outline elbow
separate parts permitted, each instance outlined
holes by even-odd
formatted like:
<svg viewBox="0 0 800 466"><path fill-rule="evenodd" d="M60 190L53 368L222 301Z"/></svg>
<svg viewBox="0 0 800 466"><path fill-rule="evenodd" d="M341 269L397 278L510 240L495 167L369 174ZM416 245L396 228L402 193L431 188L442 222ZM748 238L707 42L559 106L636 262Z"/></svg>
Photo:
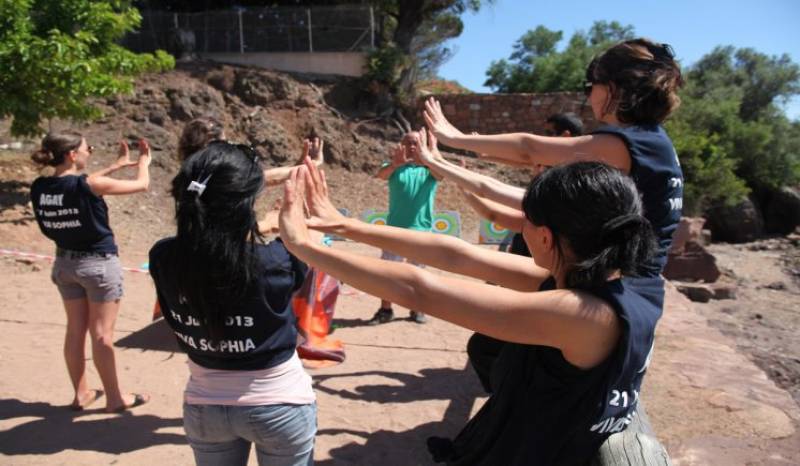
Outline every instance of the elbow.
<svg viewBox="0 0 800 466"><path fill-rule="evenodd" d="M409 277L407 290L406 303L399 302L397 303L412 310L419 310L426 313L430 313L435 306L430 305L435 301L433 294L433 277L431 273L413 266L413 269Z"/></svg>

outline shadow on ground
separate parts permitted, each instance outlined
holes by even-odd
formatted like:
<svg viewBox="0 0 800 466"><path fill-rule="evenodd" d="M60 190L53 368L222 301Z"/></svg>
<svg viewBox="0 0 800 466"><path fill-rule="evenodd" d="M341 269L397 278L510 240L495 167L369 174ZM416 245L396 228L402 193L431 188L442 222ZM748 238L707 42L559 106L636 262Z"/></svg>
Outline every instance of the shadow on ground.
<svg viewBox="0 0 800 466"><path fill-rule="evenodd" d="M153 322L141 329L131 333L115 342L115 346L125 348L133 348L137 349L170 352L181 352L176 339L175 335L163 319L160 319Z"/></svg>
<svg viewBox="0 0 800 466"><path fill-rule="evenodd" d="M441 421L423 424L412 429L398 432L383 430L370 433L353 429L321 429L317 435L345 435L361 437L366 444L352 442L330 451L331 459L315 462L319 466L358 465L404 466L433 464L426 447L426 439L431 436L454 437L466 423L476 399L485 395L471 367L467 365L464 369L438 368L424 370L418 375L380 371L370 371L354 373L315 376L315 390L346 398L379 403L409 403L426 400L451 400ZM326 386L327 381L341 377L357 377L366 375L385 377L399 381L403 385L360 385L351 390L335 390Z"/></svg>
<svg viewBox="0 0 800 466"><path fill-rule="evenodd" d="M111 454L119 454L164 444L187 445L185 438L182 434L156 432L160 429L171 427L182 427L182 418L170 419L149 415L127 413L109 418L82 420L85 416L100 413L100 409L77 412L71 411L65 406L55 406L48 403L36 402L25 402L14 399L0 399L0 420L19 418L37 418L0 432L0 454L9 455L54 454L68 449L75 450L94 451Z"/></svg>

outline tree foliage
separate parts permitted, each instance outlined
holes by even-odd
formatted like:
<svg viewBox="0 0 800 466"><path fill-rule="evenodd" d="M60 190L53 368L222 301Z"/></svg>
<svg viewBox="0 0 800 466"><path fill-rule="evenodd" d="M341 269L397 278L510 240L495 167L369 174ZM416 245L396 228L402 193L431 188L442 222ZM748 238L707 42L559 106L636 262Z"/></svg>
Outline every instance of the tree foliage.
<svg viewBox="0 0 800 466"><path fill-rule="evenodd" d="M681 108L667 126L683 163L687 181L687 206L690 212L699 213L712 204L720 202L731 203L738 201L750 190L772 189L800 182L800 122L789 120L779 106L800 92L800 69L786 56L768 56L749 48L740 49L727 46L715 48L685 72L688 83L681 94L682 102Z"/></svg>
<svg viewBox="0 0 800 466"><path fill-rule="evenodd" d="M0 117L13 117L11 132L20 135L33 135L42 133L41 121L56 117L87 120L100 116L100 111L89 102L89 98L107 96L131 91L133 77L143 72L167 69L174 66L174 58L161 51L151 54L135 54L115 43L126 33L136 28L141 20L138 11L123 0L0 0Z"/></svg>
<svg viewBox="0 0 800 466"><path fill-rule="evenodd" d="M633 37L633 27L629 25L625 26L617 22L596 21L587 32L578 31L573 34L563 50L559 51L558 46L563 38L563 32L551 30L541 25L525 33L513 46L513 51L507 60L503 59L492 62L487 72L487 81L483 84L499 92L505 93L526 92L548 92L572 90L580 90L585 74L585 68L593 56L613 43Z"/></svg>
<svg viewBox="0 0 800 466"><path fill-rule="evenodd" d="M379 38L381 47L370 56L368 78L379 80L393 93L399 95L401 99L412 94L415 82L434 77L439 67L454 54L453 49L445 45L446 40L459 36L463 30L463 23L460 18L462 14L468 11L477 12L481 7L494 2L491 0L373 0L372 2L381 21Z"/></svg>

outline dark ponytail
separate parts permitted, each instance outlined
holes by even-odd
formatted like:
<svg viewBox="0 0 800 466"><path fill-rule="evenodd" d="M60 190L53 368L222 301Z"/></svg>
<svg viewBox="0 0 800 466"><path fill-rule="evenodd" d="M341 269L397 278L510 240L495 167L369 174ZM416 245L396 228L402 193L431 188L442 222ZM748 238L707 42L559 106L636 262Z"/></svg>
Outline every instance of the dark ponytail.
<svg viewBox="0 0 800 466"><path fill-rule="evenodd" d="M200 320L206 324L212 339L219 340L223 334L226 314L240 303L258 273L259 263L256 257L255 241L264 239L258 230L256 214L253 209L257 197L263 186L263 173L256 158L233 144L219 142L210 144L185 161L172 183L172 195L175 200L177 231L176 246L168 259L169 274L176 280L177 289Z"/></svg>
<svg viewBox="0 0 800 466"><path fill-rule="evenodd" d="M83 136L79 133L71 131L56 133L48 133L43 139L41 143L41 148L32 154L31 158L34 163L45 166L57 166L63 163L65 157L70 151L77 150L80 146L83 140Z"/></svg>
<svg viewBox="0 0 800 466"><path fill-rule="evenodd" d="M523 208L529 221L538 226L546 226L551 230L562 262L560 266L567 267L566 284L568 288L593 289L603 284L612 272L619 270L624 275L637 276L641 266L653 255L656 245L651 225L644 217L640 198L633 181L616 169L597 162L580 162L555 167L543 173L532 181L526 192L523 202ZM568 257L572 258L568 264L563 260ZM564 254L567 249L572 254Z"/></svg>

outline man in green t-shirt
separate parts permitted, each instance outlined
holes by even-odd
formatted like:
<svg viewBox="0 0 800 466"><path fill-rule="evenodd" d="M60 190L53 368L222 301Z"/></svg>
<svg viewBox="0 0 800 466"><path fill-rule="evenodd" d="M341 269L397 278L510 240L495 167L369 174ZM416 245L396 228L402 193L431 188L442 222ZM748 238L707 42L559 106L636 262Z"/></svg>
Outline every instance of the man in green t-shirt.
<svg viewBox="0 0 800 466"><path fill-rule="evenodd" d="M419 136L414 131L405 135L394 151L392 161L383 165L376 174L377 178L388 180L389 190L389 204L387 225L428 232L431 231L438 178L432 174L428 168L420 163L413 142ZM368 322L371 326L391 321L394 316L391 302L382 300L380 308ZM417 323L424 323L428 320L423 313L411 309L410 316L411 320ZM402 261L406 259L384 249L381 259L393 261ZM410 262L419 267L423 265Z"/></svg>

